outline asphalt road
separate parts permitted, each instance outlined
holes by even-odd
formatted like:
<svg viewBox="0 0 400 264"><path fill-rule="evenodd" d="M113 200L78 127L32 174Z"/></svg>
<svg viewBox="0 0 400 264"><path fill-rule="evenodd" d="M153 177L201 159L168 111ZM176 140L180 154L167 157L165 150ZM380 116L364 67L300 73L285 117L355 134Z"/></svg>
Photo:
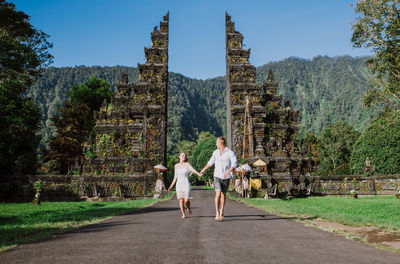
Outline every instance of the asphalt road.
<svg viewBox="0 0 400 264"><path fill-rule="evenodd" d="M192 191L193 201L193 216L181 220L177 200L175 199L159 203L154 206L137 211L127 215L120 216L70 232L37 242L18 246L0 255L0 263L315 263L368 263L391 264L400 263L400 255L382 250L319 230L288 219L269 214L263 211L243 205L228 199L224 220L220 222L214 220L214 191L196 189Z"/></svg>

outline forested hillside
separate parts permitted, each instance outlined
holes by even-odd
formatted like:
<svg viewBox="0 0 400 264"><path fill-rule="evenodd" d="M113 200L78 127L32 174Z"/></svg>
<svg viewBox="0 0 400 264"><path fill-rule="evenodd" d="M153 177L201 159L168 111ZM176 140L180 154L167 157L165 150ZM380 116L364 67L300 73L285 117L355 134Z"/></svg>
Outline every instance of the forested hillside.
<svg viewBox="0 0 400 264"><path fill-rule="evenodd" d="M318 133L325 127L339 120L344 120L361 132L378 113L378 109L368 109L362 106L362 99L368 87L367 81L369 74L369 70L366 64L367 57L363 57L353 58L348 56L344 56L332 58L325 56L317 56L311 60L307 60L298 58L289 58L279 62L270 63L260 67L257 70L257 82L263 82L267 72L271 68L275 76L275 80L279 83L279 93L283 95L283 101L289 99L295 109L300 111L301 127L300 135L310 132Z"/></svg>
<svg viewBox="0 0 400 264"><path fill-rule="evenodd" d="M295 109L299 110L302 128L300 132L301 136L308 132L319 133L322 128L338 120L345 120L360 131L368 124L377 111L362 108L361 104L363 95L368 88L366 81L368 77L368 70L365 64L366 58L354 58L346 56L333 58L319 56L311 60L296 58L289 58L282 61L269 63L257 68L257 82L263 82L266 74L271 67L275 76L275 81L279 82L279 93L283 95L284 100L289 99ZM205 80L192 79L176 73L169 73L168 129L168 152L172 151L175 143L185 139L193 141L197 138L198 133L202 131L209 131L217 136L223 134L226 128L225 119L225 78L221 77ZM27 92L43 110L43 122L44 126L43 143L47 141L53 130L50 125L49 118L57 113L57 107L67 100L69 91L74 84L84 83L91 76L104 79L115 87L120 80L121 72L127 72L131 83L138 80L138 72L136 68L119 66L109 67L91 67L79 66L75 67L56 68L52 67L47 69L43 77Z"/></svg>
<svg viewBox="0 0 400 264"><path fill-rule="evenodd" d="M184 139L190 140L194 141L197 137L198 133L202 131L209 131L216 135L222 135L225 128L225 99L224 95L225 89L225 79L221 77L206 81L192 79L176 73L169 73L168 127L168 148L170 153L175 143ZM92 76L103 79L110 83L116 89L116 84L120 82L121 72L127 72L130 83L138 81L138 71L136 68L119 66L111 67L90 67L80 66L75 67L56 68L52 67L47 69L43 76L28 92L28 96L32 97L36 103L43 110L43 123L42 144L46 144L54 129L51 125L50 117L54 115L58 114L58 106L62 105L68 98L68 93L74 84L84 83Z"/></svg>

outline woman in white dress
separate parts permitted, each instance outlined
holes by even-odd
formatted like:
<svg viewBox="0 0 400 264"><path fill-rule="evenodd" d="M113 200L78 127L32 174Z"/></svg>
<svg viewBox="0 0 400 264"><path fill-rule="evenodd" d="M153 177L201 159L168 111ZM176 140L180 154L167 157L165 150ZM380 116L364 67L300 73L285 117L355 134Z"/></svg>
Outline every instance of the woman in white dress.
<svg viewBox="0 0 400 264"><path fill-rule="evenodd" d="M188 177L193 173L198 174L196 175L201 176L199 172L192 168L192 167L187 161L187 157L186 153L182 152L179 156L180 162L175 165L175 175L173 181L168 189L168 192L170 192L176 182L176 194L179 201L180 209L182 214L182 218L186 218L185 207L185 203L188 210L189 215L193 214L190 207L189 194L190 196L190 183Z"/></svg>

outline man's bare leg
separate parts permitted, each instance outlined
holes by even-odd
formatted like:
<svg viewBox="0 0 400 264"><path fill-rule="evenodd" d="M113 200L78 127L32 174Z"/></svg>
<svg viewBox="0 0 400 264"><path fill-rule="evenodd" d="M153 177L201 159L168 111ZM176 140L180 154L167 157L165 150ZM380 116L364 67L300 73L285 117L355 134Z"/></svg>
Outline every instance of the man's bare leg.
<svg viewBox="0 0 400 264"><path fill-rule="evenodd" d="M220 205L221 191L216 191L215 200L216 215L215 220L219 220L220 218L220 213L219 211Z"/></svg>
<svg viewBox="0 0 400 264"><path fill-rule="evenodd" d="M225 194L221 192L221 196L220 201L221 205L220 212L219 220L222 220L224 217L224 210L226 199L226 194Z"/></svg>

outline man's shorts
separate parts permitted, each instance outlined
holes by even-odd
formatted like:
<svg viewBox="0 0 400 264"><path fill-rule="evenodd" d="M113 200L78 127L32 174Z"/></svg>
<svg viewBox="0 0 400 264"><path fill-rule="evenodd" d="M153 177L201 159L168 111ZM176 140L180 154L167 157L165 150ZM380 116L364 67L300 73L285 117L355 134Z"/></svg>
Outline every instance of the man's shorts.
<svg viewBox="0 0 400 264"><path fill-rule="evenodd" d="M215 191L220 191L225 194L227 193L229 185L230 179L222 179L215 177L214 178L214 183Z"/></svg>

